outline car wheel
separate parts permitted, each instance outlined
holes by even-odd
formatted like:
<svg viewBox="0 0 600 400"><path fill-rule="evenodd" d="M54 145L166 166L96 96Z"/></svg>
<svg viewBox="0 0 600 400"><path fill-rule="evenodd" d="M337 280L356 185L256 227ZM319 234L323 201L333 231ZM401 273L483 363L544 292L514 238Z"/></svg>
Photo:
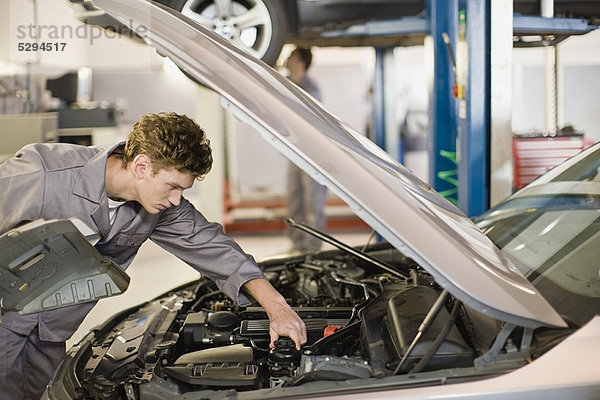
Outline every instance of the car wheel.
<svg viewBox="0 0 600 400"><path fill-rule="evenodd" d="M288 21L283 2L279 0L186 0L177 2L175 7L178 11L223 36L240 48L271 65L275 65L280 53L288 32Z"/></svg>

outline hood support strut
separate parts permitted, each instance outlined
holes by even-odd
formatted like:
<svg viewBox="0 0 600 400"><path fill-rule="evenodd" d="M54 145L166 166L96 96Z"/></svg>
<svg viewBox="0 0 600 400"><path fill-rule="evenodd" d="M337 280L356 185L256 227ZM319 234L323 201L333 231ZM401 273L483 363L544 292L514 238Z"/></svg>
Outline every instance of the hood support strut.
<svg viewBox="0 0 600 400"><path fill-rule="evenodd" d="M434 304L425 317L423 321L419 327L417 333L397 366L394 371L394 375L397 375L406 361L423 334L429 327L441 309L444 305L449 295L448 291L444 289L440 294Z"/></svg>
<svg viewBox="0 0 600 400"><path fill-rule="evenodd" d="M403 279L407 279L408 276L394 269L394 267L390 265L378 260L363 252L347 245L328 235L312 228L302 223L298 223L289 217L286 222L290 227L299 229L316 237L336 247L375 265L391 274Z"/></svg>

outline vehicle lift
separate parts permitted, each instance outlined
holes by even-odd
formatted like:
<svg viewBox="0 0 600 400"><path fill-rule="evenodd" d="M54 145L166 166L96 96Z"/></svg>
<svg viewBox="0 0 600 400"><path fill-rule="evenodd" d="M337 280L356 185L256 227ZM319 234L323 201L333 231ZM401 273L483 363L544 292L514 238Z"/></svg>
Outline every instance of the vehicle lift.
<svg viewBox="0 0 600 400"><path fill-rule="evenodd" d="M431 38L433 54L433 79L430 90L429 115L430 120L428 146L429 158L429 183L439 192L456 205L469 217L480 215L490 207L491 172L507 162L497 157L512 159L511 154L498 154L490 148L510 148L512 133L510 123L511 96L504 94L506 83L498 80L512 61L509 55L513 47L553 46L570 36L584 34L598 28L584 20L572 18L550 18L542 16L524 16L512 13L512 4L499 4L490 0L425 0L426 8L422 15L387 21L371 21L351 26L342 31L328 31L326 36L389 35L420 35ZM392 48L376 48L376 62L373 86L374 116L374 142L403 162L397 128L386 123L386 62ZM540 40L536 42L520 40L533 35L540 36Z"/></svg>

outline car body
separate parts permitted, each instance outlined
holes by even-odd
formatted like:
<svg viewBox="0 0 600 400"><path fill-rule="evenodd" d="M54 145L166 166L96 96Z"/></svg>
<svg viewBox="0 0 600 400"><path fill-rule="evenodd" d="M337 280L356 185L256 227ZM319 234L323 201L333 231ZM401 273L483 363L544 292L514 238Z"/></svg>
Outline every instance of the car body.
<svg viewBox="0 0 600 400"><path fill-rule="evenodd" d="M285 42L305 46L374 46L385 47L419 45L423 43L423 39L428 32L426 0L211 0L156 0L187 16L224 37L270 65L275 65ZM597 24L600 19L600 4L594 1L578 0L553 0L555 17L584 18L591 24ZM91 0L69 0L76 8L76 14L80 20L95 24L114 27L116 22L92 5ZM514 0L513 9L517 15L540 16L540 5L538 0ZM535 30L527 29L527 35L536 35Z"/></svg>
<svg viewBox="0 0 600 400"><path fill-rule="evenodd" d="M290 226L312 232L340 249L267 260L259 263L265 274L307 324L308 341L299 352L283 337L269 350L269 326L265 311L259 306L239 307L205 278L174 289L152 301L122 311L92 330L71 348L44 393L45 399L105 399L124 398L147 399L227 398L246 399L291 398L503 399L558 398L593 399L600 391L600 317L600 281L596 264L599 251L600 184L594 181L600 166L600 145L595 145L531 184L474 222L379 148L326 111L306 93L266 65L213 32L170 9L140 0L98 0L97 5L121 22L126 23L160 53L172 59L187 75L220 93L223 105L239 118L256 128L276 149L341 198L383 238L381 242L354 249L290 220Z"/></svg>

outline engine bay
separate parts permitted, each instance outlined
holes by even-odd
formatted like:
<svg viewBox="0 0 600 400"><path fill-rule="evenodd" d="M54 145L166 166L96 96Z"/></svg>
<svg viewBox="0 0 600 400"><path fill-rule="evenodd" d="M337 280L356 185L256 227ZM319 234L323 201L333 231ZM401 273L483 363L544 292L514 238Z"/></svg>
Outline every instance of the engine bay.
<svg viewBox="0 0 600 400"><path fill-rule="evenodd" d="M290 338L282 337L270 349L269 320L261 306L240 307L220 291L212 281L202 277L196 284L180 288L135 310L126 310L95 331L87 353L89 357L83 361L81 385L90 398L122 398L125 392L136 394L126 398L152 398L157 392L167 390L175 395L193 392L231 390L245 392L259 389L302 386L311 382L336 382L472 366L474 358L480 354L470 340L463 307L436 284L430 275L389 245L382 244L369 247L368 254L378 263L337 250L299 257L271 260L261 264L265 275L303 320L307 329L308 342L298 351ZM377 263L399 272L394 274L381 268ZM430 321L425 330L422 325L428 317Z"/></svg>

